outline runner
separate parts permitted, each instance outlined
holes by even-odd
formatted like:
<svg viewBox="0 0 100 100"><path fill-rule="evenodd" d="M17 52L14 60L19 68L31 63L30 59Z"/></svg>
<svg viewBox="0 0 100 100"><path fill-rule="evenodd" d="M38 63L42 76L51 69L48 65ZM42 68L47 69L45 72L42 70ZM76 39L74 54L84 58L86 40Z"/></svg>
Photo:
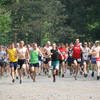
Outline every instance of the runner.
<svg viewBox="0 0 100 100"><path fill-rule="evenodd" d="M28 78L30 77L29 66L29 62L26 58L26 70L25 71L27 75L27 79ZM29 53L31 48L31 47L28 43L26 46L26 47L28 51ZM29 58L30 60L30 55Z"/></svg>
<svg viewBox="0 0 100 100"><path fill-rule="evenodd" d="M0 79L3 74L5 65L4 59L6 58L6 52L4 51L2 46L0 46Z"/></svg>
<svg viewBox="0 0 100 100"><path fill-rule="evenodd" d="M39 72L39 75L41 75L41 72L43 68L43 57L39 55L39 70L38 68ZM42 55L43 50L42 46L41 48L40 46L39 49Z"/></svg>
<svg viewBox="0 0 100 100"><path fill-rule="evenodd" d="M89 72L89 68L93 67L92 66L91 62L92 54L90 52L89 57L89 63L87 68L88 74ZM91 52L92 45L91 42L88 42L88 45L87 45Z"/></svg>
<svg viewBox="0 0 100 100"><path fill-rule="evenodd" d="M72 53L73 62L75 66L75 76L74 77L76 81L78 79L76 78L78 73L79 65L80 63L81 65L81 56L82 48L79 43L79 39L76 39L75 43L73 47L73 55Z"/></svg>
<svg viewBox="0 0 100 100"><path fill-rule="evenodd" d="M52 49L50 41L49 40L44 48L45 53L44 57L45 56L44 66L46 69L48 73L48 76L50 79L51 75L51 68L50 70L51 66L51 54L50 56L51 52L51 48ZM46 72L46 71L45 70L45 72Z"/></svg>
<svg viewBox="0 0 100 100"><path fill-rule="evenodd" d="M66 54L65 65L65 74L67 72L68 62L68 52L69 46L67 42L65 46L66 50Z"/></svg>
<svg viewBox="0 0 100 100"><path fill-rule="evenodd" d="M99 80L100 78L100 50L99 41L95 41L95 45L94 45L91 50L92 57L91 61L92 63L92 75L91 73L92 77L94 77L94 69L96 64L97 74L97 80Z"/></svg>
<svg viewBox="0 0 100 100"><path fill-rule="evenodd" d="M22 82L22 73L24 69L25 71L26 67L26 61L25 63L27 57L27 59L28 63L29 61L29 54L28 49L24 47L24 41L20 41L19 48L17 50L18 58L18 62L19 68L18 68L20 79L20 85Z"/></svg>
<svg viewBox="0 0 100 100"><path fill-rule="evenodd" d="M34 83L36 78L37 72L37 67L39 67L39 61L38 56L41 55L42 56L41 52L40 51L37 46L37 43L33 43L32 45L32 49L30 53L30 65L31 69L30 67L31 71L31 74L30 74L33 80Z"/></svg>
<svg viewBox="0 0 100 100"><path fill-rule="evenodd" d="M63 56L57 48L56 45L56 43L53 43L52 46L51 55L52 65L53 69L52 67L53 73L53 82L57 81L56 80L55 75L56 75L56 71L60 70L59 69L59 53L62 57L63 59Z"/></svg>
<svg viewBox="0 0 100 100"><path fill-rule="evenodd" d="M14 75L17 68L17 53L14 43L11 43L10 48L8 50L9 59L11 71L12 82L14 83L15 81Z"/></svg>
<svg viewBox="0 0 100 100"><path fill-rule="evenodd" d="M88 68L89 58L90 50L87 46L87 42L84 42L84 47L81 49L83 49L82 56L82 61L84 74L84 77L87 77L87 68L88 70L87 66Z"/></svg>
<svg viewBox="0 0 100 100"><path fill-rule="evenodd" d="M66 53L67 52L65 47L63 43L61 43L59 48L58 49L61 53L63 55L63 59L61 55L59 55L60 65L59 72L59 76L61 73L61 68L62 70L62 79L64 77L65 67L65 65Z"/></svg>
<svg viewBox="0 0 100 100"><path fill-rule="evenodd" d="M7 55L7 49L4 45L3 50L5 53L4 60L3 58L4 62L4 70L6 74L6 76L9 76L10 69L9 64L9 59Z"/></svg>
<svg viewBox="0 0 100 100"><path fill-rule="evenodd" d="M73 60L72 55L73 47L73 43L70 43L70 45L68 49L68 57L67 62L68 60L68 65L70 68L70 75L74 74L73 73Z"/></svg>

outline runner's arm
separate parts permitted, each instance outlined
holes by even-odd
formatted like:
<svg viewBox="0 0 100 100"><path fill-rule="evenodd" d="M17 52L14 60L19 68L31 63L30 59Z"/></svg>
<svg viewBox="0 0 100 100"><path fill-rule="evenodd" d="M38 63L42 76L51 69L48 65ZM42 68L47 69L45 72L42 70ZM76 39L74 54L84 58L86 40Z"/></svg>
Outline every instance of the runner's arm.
<svg viewBox="0 0 100 100"><path fill-rule="evenodd" d="M41 51L39 50L38 49L38 54L43 57L43 55Z"/></svg>
<svg viewBox="0 0 100 100"><path fill-rule="evenodd" d="M28 56L26 56L29 63L29 53L28 49L26 49L26 54Z"/></svg>
<svg viewBox="0 0 100 100"><path fill-rule="evenodd" d="M64 59L64 58L61 52L58 50L58 54L62 56L62 59Z"/></svg>

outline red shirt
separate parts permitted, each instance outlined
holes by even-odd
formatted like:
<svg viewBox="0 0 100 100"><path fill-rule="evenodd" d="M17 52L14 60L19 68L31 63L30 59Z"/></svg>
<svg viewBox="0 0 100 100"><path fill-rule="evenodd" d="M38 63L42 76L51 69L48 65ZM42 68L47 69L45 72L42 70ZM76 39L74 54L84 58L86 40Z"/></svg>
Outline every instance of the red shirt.
<svg viewBox="0 0 100 100"><path fill-rule="evenodd" d="M81 46L79 45L74 45L73 50L72 58L80 59L81 57Z"/></svg>
<svg viewBox="0 0 100 100"><path fill-rule="evenodd" d="M66 48L64 46L63 48L61 47L57 49L62 53L62 54L65 60L66 56ZM62 56L60 55L59 54L59 59L62 60Z"/></svg>

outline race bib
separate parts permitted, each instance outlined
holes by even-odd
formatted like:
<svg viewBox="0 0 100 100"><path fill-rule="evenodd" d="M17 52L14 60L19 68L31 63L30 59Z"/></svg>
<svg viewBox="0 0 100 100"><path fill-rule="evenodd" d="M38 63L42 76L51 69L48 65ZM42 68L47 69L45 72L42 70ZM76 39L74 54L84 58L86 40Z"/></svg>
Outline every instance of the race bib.
<svg viewBox="0 0 100 100"><path fill-rule="evenodd" d="M81 62L81 59L77 59L78 62Z"/></svg>

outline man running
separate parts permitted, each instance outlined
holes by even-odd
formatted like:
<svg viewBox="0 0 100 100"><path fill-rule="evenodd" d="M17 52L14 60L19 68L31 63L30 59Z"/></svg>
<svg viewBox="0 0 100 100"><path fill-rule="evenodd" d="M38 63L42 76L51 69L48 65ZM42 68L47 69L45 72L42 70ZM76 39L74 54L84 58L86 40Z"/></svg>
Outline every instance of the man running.
<svg viewBox="0 0 100 100"><path fill-rule="evenodd" d="M0 78L2 75L4 70L5 64L4 65L4 60L6 56L6 52L4 51L2 46L0 46Z"/></svg>
<svg viewBox="0 0 100 100"><path fill-rule="evenodd" d="M15 81L14 74L17 68L17 53L14 43L11 43L10 48L8 50L9 59L11 71L12 80L13 84Z"/></svg>
<svg viewBox="0 0 100 100"><path fill-rule="evenodd" d="M63 55L63 59L61 55L59 55L60 64L59 75L61 74L61 68L62 70L62 79L64 76L65 68L65 64L66 54L67 52L65 47L63 43L61 43L59 48L58 49L61 53Z"/></svg>
<svg viewBox="0 0 100 100"><path fill-rule="evenodd" d="M37 46L37 43L33 43L32 46L32 50L30 52L30 61L31 73L30 73L34 83L36 78L37 72L37 67L39 67L39 58L38 57L39 55L42 56L41 52Z"/></svg>
<svg viewBox="0 0 100 100"><path fill-rule="evenodd" d="M73 73L73 60L72 56L73 48L73 43L70 43L70 45L68 49L68 57L67 62L68 60L68 65L70 68L70 75L74 74Z"/></svg>
<svg viewBox="0 0 100 100"><path fill-rule="evenodd" d="M79 43L79 39L76 39L75 43L73 47L73 55L72 53L73 62L75 66L75 76L74 77L76 81L78 79L76 78L78 73L79 65L81 62L81 56L82 48L80 44Z"/></svg>
<svg viewBox="0 0 100 100"><path fill-rule="evenodd" d="M99 80L100 78L100 50L99 41L95 41L95 45L92 47L91 51L92 57L91 61L93 65L92 67L93 67L92 70L92 78L94 75L94 68L95 66L94 65L96 65L97 71L97 80Z"/></svg>
<svg viewBox="0 0 100 100"><path fill-rule="evenodd" d="M45 57L44 66L48 69L46 70L50 73L48 73L48 77L51 77L51 68L50 70L51 66L51 54L50 56L51 52L51 48L52 49L50 41L49 40L44 48L45 53Z"/></svg>
<svg viewBox="0 0 100 100"><path fill-rule="evenodd" d="M84 42L84 47L81 49L83 49L82 56L82 61L84 73L84 77L87 77L87 69L89 61L89 58L90 50L87 46L87 42Z"/></svg>
<svg viewBox="0 0 100 100"><path fill-rule="evenodd" d="M29 61L29 54L28 49L24 47L24 41L20 41L19 48L17 50L18 57L18 61L19 69L18 68L20 79L20 85L22 82L22 74L23 68L25 71L26 67L26 63L25 65L26 61L25 63L27 57L27 61Z"/></svg>

